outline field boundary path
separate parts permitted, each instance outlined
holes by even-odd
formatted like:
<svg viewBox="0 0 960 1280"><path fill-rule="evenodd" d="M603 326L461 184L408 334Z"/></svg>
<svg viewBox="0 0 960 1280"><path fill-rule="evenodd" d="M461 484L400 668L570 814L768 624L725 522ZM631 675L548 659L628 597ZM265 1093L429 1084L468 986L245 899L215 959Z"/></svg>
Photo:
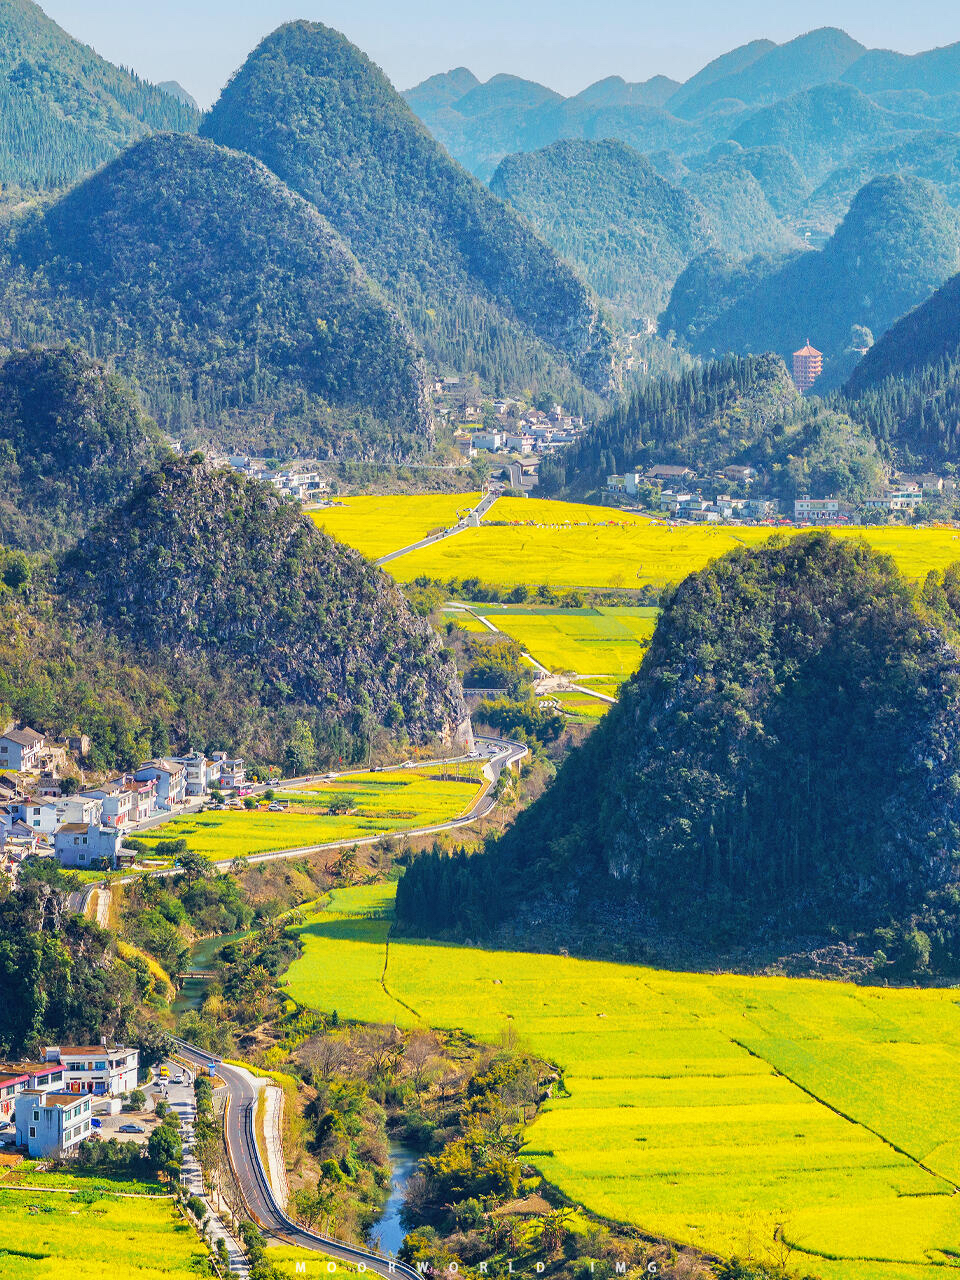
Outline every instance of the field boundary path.
<svg viewBox="0 0 960 1280"><path fill-rule="evenodd" d="M278 1241L324 1254L348 1262L365 1264L366 1268L390 1280L399 1275L406 1280L423 1280L418 1272L405 1264L367 1249L309 1230L289 1218L278 1202L256 1141L255 1118L260 1090L267 1082L248 1070L225 1064L218 1058L181 1040L175 1040L178 1050L201 1070L214 1063L217 1073L225 1082L227 1090L227 1107L225 1115L225 1134L229 1158L247 1210L251 1217L264 1232Z"/></svg>
<svg viewBox="0 0 960 1280"><path fill-rule="evenodd" d="M477 525L480 520L499 498L501 494L497 489L485 494L473 509L455 525L428 536L416 542L382 556L375 561L378 566L382 566L409 553L435 544Z"/></svg>

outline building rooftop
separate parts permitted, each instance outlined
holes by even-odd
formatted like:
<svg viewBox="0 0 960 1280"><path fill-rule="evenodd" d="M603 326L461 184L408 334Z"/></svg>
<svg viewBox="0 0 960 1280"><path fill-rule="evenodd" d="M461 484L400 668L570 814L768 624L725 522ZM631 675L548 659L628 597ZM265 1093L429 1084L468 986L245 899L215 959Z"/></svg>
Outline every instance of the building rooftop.
<svg viewBox="0 0 960 1280"><path fill-rule="evenodd" d="M68 833L73 834L87 833L91 824L83 823L65 823L59 828L56 834L64 834Z"/></svg>
<svg viewBox="0 0 960 1280"><path fill-rule="evenodd" d="M793 354L796 356L809 356L818 357L822 356L822 352L813 347L807 338L805 345Z"/></svg>
<svg viewBox="0 0 960 1280"><path fill-rule="evenodd" d="M28 747L32 747L41 743L44 741L43 736L28 728L22 730L10 729L0 736L21 746Z"/></svg>

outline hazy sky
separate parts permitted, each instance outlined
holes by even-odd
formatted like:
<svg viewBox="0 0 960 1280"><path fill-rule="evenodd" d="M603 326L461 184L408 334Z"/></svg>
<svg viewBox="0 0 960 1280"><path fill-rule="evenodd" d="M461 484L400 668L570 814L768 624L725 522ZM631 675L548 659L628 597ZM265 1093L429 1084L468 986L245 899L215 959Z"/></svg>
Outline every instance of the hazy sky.
<svg viewBox="0 0 960 1280"><path fill-rule="evenodd" d="M93 45L100 54L153 80L177 79L206 107L257 41L282 22L295 18L318 20L341 30L383 67L398 88L407 88L435 72L466 64L482 79L501 71L524 75L569 94L608 74L639 81L659 72L684 80L712 57L750 39L764 36L780 42L820 25L841 26L865 45L912 52L960 40L960 13L955 0L832 0L799 0L790 4L777 0L479 0L55 0L39 0L46 12L75 36Z"/></svg>

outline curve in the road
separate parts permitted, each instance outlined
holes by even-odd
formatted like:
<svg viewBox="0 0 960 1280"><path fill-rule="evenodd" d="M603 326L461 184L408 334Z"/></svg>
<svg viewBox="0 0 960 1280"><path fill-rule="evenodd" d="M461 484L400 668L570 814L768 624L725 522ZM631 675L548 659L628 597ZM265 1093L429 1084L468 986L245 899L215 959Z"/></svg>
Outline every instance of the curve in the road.
<svg viewBox="0 0 960 1280"><path fill-rule="evenodd" d="M269 1181L257 1143L254 1125L258 1090L246 1073L222 1063L216 1056L180 1040L174 1040L181 1053L202 1068L215 1063L217 1072L227 1085L227 1107L225 1117L225 1133L229 1158L247 1211L262 1230L281 1241L349 1262L388 1278L401 1276L408 1280L422 1280L421 1274L408 1265L363 1248L308 1229L290 1219L278 1202Z"/></svg>

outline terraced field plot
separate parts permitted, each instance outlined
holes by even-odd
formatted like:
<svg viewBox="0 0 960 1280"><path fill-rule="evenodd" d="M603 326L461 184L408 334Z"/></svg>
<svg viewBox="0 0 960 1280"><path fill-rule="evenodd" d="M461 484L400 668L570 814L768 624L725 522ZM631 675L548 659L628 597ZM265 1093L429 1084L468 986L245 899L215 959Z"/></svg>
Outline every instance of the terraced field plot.
<svg viewBox="0 0 960 1280"><path fill-rule="evenodd" d="M479 504L481 495L477 493L464 494L377 496L348 497L338 500L338 504L308 512L312 519L334 537L373 558L377 558L421 539L434 528L455 525L459 515Z"/></svg>
<svg viewBox="0 0 960 1280"><path fill-rule="evenodd" d="M551 670L589 675L627 677L639 666L656 624L658 609L638 607L604 607L575 609L503 607L476 606L478 613L487 618L499 629L516 639L533 657Z"/></svg>
<svg viewBox="0 0 960 1280"><path fill-rule="evenodd" d="M278 799L291 804L289 811L271 813L265 809L212 811L180 817L137 836L148 844L185 837L189 848L216 860L399 832L416 827L436 825L457 818L471 807L484 785L482 779L465 775L477 772L464 765L465 780L440 780L413 769L355 774L278 793ZM311 814L296 811L301 807L325 806L332 795L350 797L352 811L345 814Z"/></svg>
<svg viewBox="0 0 960 1280"><path fill-rule="evenodd" d="M129 1199L110 1197L84 1204L70 1194L0 1189L0 1280L52 1280L53 1276L71 1280L174 1280L197 1276L199 1261L209 1254L191 1227L175 1211L170 1200Z"/></svg>
<svg viewBox="0 0 960 1280"><path fill-rule="evenodd" d="M828 1280L933 1280L956 1266L960 1245L960 1139L960 1011L957 991L888 990L802 980L687 974L553 956L488 951L392 939L384 972L388 922L368 913L386 904L384 885L369 899L362 889L334 897L331 911L315 915L301 931L305 952L288 973L289 994L308 1005L365 1020L458 1028L493 1041L509 1026L534 1051L561 1065L570 1097L556 1097L529 1131L528 1156L553 1181L591 1210L723 1254L767 1256L777 1230L796 1251L792 1265Z"/></svg>

